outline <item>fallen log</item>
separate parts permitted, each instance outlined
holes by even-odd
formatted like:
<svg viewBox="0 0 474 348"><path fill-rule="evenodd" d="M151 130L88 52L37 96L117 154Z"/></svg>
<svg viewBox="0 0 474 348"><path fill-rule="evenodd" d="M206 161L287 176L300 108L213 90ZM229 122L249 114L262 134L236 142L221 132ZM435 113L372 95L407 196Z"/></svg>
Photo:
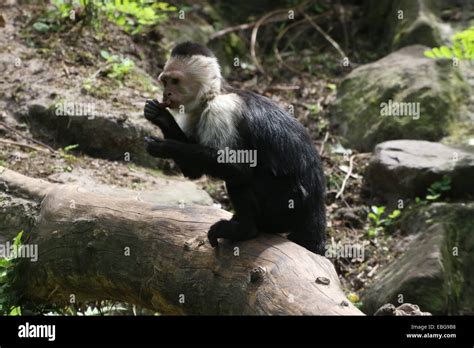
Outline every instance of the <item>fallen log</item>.
<svg viewBox="0 0 474 348"><path fill-rule="evenodd" d="M36 209L28 210L25 226L29 236L28 245L38 245L38 258L36 262L26 259L21 261L21 271L15 287L24 298L44 303L70 299L72 294L78 300L110 299L136 304L165 314L246 315L358 315L363 314L348 301L341 289L340 282L332 264L328 259L314 254L278 235L263 234L257 239L236 243L221 241L217 248L211 248L206 237L208 227L219 219L231 217L230 213L214 207L169 205L157 206L149 202L141 201L135 190L114 189L118 194L105 194L93 189L70 184L56 184L22 175L13 171L0 167L0 193L7 197L0 206L0 235L14 235L18 226L17 219L11 219L8 203L18 199L30 201ZM31 213L36 215L31 224Z"/></svg>

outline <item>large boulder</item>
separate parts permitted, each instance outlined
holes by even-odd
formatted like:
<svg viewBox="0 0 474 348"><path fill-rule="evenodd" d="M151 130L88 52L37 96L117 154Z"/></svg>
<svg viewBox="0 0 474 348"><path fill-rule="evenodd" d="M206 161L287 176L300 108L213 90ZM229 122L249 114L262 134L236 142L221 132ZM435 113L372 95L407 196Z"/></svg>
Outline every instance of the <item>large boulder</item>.
<svg viewBox="0 0 474 348"><path fill-rule="evenodd" d="M403 224L405 230L409 233L418 233L408 247L406 252L375 277L362 296L363 308L365 313L372 314L382 305L386 303L416 303L425 311L435 314L459 314L470 315L474 314L474 235L472 231L474 224L474 203L464 204L459 203L453 204L440 203L417 208L412 212L407 214Z"/></svg>
<svg viewBox="0 0 474 348"><path fill-rule="evenodd" d="M366 182L372 193L382 197L387 201L393 203L399 199L406 198L423 197L426 193L431 184L442 179L446 175L451 178L451 189L444 194L454 197L465 197L474 196L474 151L457 148L433 142L412 140L396 140L385 142L377 145L373 156L367 169Z"/></svg>
<svg viewBox="0 0 474 348"><path fill-rule="evenodd" d="M453 67L451 62L429 59L424 56L425 46L416 45L401 49L373 63L362 66L352 71L343 81L338 91L338 95L331 109L331 123L344 137L345 145L363 151L371 151L376 144L384 141L396 139L418 139L436 141L449 134L456 124L468 117L465 104L468 99L470 88L460 73L458 67Z"/></svg>
<svg viewBox="0 0 474 348"><path fill-rule="evenodd" d="M383 49L392 50L411 45L419 44L431 47L439 46L450 33L449 26L441 22L438 17L442 6L439 0L402 0L386 1L370 0L364 2L364 14L363 25L370 34L376 38L375 43L381 43Z"/></svg>

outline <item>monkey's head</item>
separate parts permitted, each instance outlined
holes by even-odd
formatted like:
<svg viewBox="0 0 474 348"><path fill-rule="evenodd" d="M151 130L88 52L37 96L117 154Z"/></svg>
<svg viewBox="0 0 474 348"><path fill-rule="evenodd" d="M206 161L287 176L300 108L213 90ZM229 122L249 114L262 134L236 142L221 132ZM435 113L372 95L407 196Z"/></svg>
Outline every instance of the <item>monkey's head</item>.
<svg viewBox="0 0 474 348"><path fill-rule="evenodd" d="M168 108L176 109L183 105L185 112L191 112L206 101L219 93L222 79L220 68L217 59L210 49L204 46L199 44L188 42L176 45L171 53L171 58L166 62L163 72L158 76L164 87L163 96L163 102Z"/></svg>

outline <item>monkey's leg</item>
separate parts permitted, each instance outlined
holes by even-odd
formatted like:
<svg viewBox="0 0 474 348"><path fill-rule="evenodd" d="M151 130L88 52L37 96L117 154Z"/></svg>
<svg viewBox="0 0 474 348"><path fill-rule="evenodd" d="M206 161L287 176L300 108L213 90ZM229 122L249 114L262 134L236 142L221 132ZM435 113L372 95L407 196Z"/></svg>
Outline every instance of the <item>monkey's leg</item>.
<svg viewBox="0 0 474 348"><path fill-rule="evenodd" d="M326 241L324 217L320 217L316 214L308 214L308 217L303 217L299 219L295 223L294 227L292 227L291 232L288 236L288 239L300 245L313 252L324 256L325 252L325 245Z"/></svg>
<svg viewBox="0 0 474 348"><path fill-rule="evenodd" d="M218 243L216 239L221 238L228 239L232 241L239 241L251 239L257 237L258 231L255 222L255 218L259 211L259 206L256 198L250 187L233 183L226 182L227 190L233 206L236 212L231 220L221 220L213 225L211 227L208 233L208 238L211 245L215 247Z"/></svg>

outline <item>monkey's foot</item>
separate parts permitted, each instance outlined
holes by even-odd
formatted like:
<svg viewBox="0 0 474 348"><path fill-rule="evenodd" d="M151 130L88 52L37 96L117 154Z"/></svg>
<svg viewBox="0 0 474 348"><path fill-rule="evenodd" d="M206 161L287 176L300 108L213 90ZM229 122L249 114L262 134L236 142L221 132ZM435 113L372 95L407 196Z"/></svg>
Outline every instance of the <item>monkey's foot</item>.
<svg viewBox="0 0 474 348"><path fill-rule="evenodd" d="M222 238L227 239L234 241L238 241L247 240L253 238L257 235L257 228L250 223L245 223L241 221L231 220L221 220L216 223L212 225L208 233L208 239L212 247L216 247L218 244L218 238Z"/></svg>

